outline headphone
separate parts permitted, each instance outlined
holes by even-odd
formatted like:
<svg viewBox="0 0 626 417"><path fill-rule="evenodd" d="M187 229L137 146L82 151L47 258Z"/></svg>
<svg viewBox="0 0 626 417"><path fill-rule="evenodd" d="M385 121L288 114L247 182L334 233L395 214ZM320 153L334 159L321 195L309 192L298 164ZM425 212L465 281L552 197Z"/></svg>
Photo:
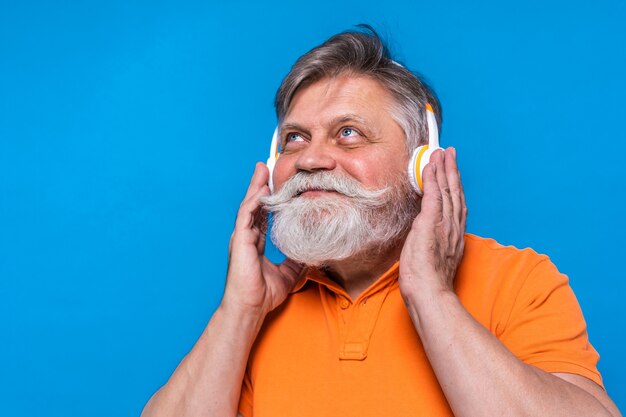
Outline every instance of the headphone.
<svg viewBox="0 0 626 417"><path fill-rule="evenodd" d="M428 144L416 148L411 157L407 168L410 183L419 196L423 195L423 181L422 177L424 168L428 163L432 154L435 150L440 149L437 122L432 106L428 103L425 105L426 113L428 136ZM274 132L271 143L270 154L267 163L270 172L269 181L270 192L274 192L273 183L273 171L277 160L280 155L279 148L279 131L277 126Z"/></svg>
<svg viewBox="0 0 626 417"><path fill-rule="evenodd" d="M410 182L414 189L420 196L423 195L423 170L428 163L433 152L440 148L439 143L439 136L436 118L432 106L428 102L425 107L426 109L427 126L428 134L428 144L426 145L420 146L415 149L408 163L408 173Z"/></svg>

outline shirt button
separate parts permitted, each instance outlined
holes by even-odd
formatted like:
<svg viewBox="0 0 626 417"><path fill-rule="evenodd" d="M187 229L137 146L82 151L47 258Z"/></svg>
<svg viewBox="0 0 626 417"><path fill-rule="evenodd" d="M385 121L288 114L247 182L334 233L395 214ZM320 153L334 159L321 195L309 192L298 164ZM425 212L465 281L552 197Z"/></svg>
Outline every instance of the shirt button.
<svg viewBox="0 0 626 417"><path fill-rule="evenodd" d="M343 309L347 309L349 306L349 301L345 299L341 299L340 303L340 307Z"/></svg>

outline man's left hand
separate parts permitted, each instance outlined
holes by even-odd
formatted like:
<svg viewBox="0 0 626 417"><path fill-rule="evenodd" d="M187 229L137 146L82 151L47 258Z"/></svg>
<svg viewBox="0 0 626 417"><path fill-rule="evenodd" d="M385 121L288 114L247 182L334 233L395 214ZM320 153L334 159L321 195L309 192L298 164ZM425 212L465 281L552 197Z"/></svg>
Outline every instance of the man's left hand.
<svg viewBox="0 0 626 417"><path fill-rule="evenodd" d="M467 210L464 194L456 161L456 151L453 147L448 149L434 152L424 170L423 175L424 192L420 213L414 220L400 256L399 277L400 290L406 302L415 301L415 297L440 292L452 292L457 268L463 255Z"/></svg>

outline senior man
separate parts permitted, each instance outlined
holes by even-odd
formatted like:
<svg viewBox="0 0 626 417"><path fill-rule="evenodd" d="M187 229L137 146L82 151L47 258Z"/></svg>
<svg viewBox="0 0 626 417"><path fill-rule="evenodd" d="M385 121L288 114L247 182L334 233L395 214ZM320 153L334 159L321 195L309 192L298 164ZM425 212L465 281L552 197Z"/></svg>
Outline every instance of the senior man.
<svg viewBox="0 0 626 417"><path fill-rule="evenodd" d="M453 147L435 152L423 173L423 198L411 188L406 169L412 150L427 141L426 104L430 104L440 120L440 107L434 95L420 79L392 60L376 32L370 28L336 35L300 58L282 83L275 99L282 149L272 174L275 193L270 193L268 167L258 162L237 217L229 249L229 267L224 297L201 337L167 382L146 405L143 416L210 416L279 417L333 416L620 416L604 389L596 367L598 355L588 341L584 320L567 280L546 257L528 249L521 250L465 233L467 210ZM271 238L288 259L275 266L264 255L267 211L273 212Z"/></svg>

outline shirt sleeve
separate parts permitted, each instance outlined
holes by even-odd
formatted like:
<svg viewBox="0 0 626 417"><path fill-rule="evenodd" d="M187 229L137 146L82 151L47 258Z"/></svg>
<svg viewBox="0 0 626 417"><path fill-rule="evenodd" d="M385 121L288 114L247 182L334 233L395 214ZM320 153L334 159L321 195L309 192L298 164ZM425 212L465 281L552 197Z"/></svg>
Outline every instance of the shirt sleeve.
<svg viewBox="0 0 626 417"><path fill-rule="evenodd" d="M499 339L522 361L550 373L560 372L577 374L586 377L603 386L601 376L597 369L599 355L589 341L585 321L578 302L569 284L568 276L560 273L546 256L531 270L516 296L503 332Z"/></svg>
<svg viewBox="0 0 626 417"><path fill-rule="evenodd" d="M239 404L238 411L243 417L253 417L253 407L252 403L253 393L251 381L248 369L246 369L242 385Z"/></svg>

